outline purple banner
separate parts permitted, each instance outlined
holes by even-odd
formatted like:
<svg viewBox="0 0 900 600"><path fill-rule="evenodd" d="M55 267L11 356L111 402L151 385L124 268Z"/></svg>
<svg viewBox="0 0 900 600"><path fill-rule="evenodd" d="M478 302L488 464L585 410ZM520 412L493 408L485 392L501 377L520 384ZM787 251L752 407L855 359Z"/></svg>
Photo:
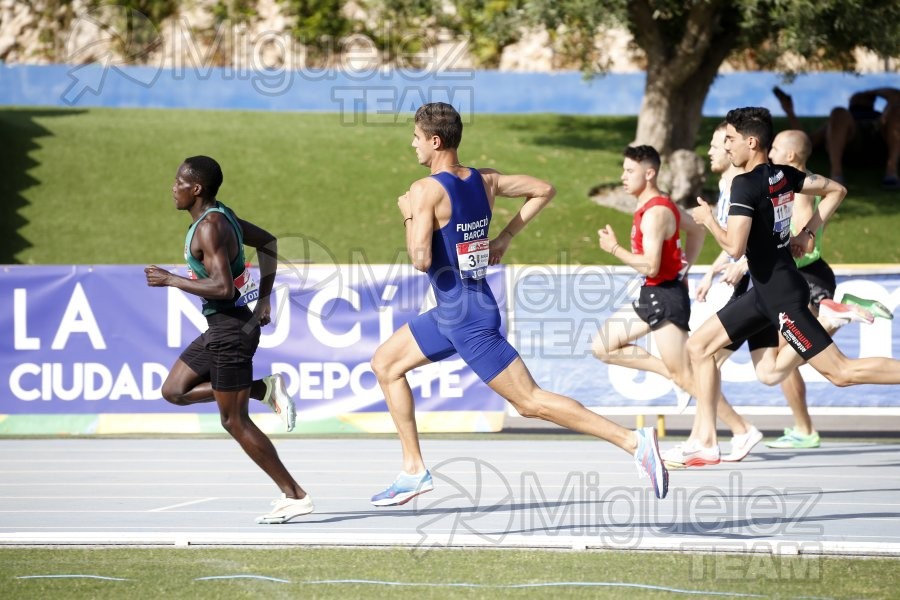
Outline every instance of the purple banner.
<svg viewBox="0 0 900 600"><path fill-rule="evenodd" d="M146 285L142 265L111 266L6 266L0 276L0 381L0 414L67 414L185 412L160 397L161 384L181 351L206 327L198 298L172 288L151 288ZM264 328L254 364L256 378L275 372L284 372L302 419L315 420L356 412L386 412L386 405L369 363L377 346L410 319L434 304L426 276L405 265L353 265L321 267L299 264L279 267L272 324ZM456 356L414 371L409 376L419 411L504 411L506 405ZM502 307L506 305L503 269L491 269L487 278ZM217 412L214 404L192 406L190 411ZM166 267L183 275L184 267Z"/></svg>

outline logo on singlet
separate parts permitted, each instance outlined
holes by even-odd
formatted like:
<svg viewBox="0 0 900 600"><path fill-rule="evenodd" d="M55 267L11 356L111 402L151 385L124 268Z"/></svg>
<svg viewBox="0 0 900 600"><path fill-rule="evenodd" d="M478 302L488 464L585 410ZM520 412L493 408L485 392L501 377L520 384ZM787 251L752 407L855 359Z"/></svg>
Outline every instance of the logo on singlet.
<svg viewBox="0 0 900 600"><path fill-rule="evenodd" d="M796 325L794 320L790 318L785 312L780 312L778 316L779 324L779 332L786 341L793 345L796 350L802 354L807 351L812 347L812 343L800 330Z"/></svg>

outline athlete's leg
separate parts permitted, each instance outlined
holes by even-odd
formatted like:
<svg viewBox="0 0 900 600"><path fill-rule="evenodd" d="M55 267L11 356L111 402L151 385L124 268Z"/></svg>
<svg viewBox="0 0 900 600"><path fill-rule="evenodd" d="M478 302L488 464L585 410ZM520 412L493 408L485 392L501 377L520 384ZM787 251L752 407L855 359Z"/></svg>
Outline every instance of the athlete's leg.
<svg viewBox="0 0 900 600"><path fill-rule="evenodd" d="M687 351L691 359L697 404L697 410L691 436L694 440L705 448L717 445L716 424L717 403L721 395L721 376L716 360L716 354L732 341L729 337L717 314L712 316L697 330L691 335L687 343Z"/></svg>
<svg viewBox="0 0 900 600"><path fill-rule="evenodd" d="M637 315L632 306L628 305L618 311L605 322L593 340L592 349L594 356L605 363L656 373L669 379L670 374L663 361L632 342L650 333L650 326Z"/></svg>
<svg viewBox="0 0 900 600"><path fill-rule="evenodd" d="M694 386L690 360L684 350L688 337L688 332L669 322L652 331L653 340L660 354L660 358L665 368L663 375L667 377L676 385L694 395Z"/></svg>
<svg viewBox="0 0 900 600"><path fill-rule="evenodd" d="M781 389L791 411L795 422L794 429L799 433L806 435L811 435L813 430L812 423L808 410L806 391L806 386L798 367L790 371L787 375L781 382ZM779 336L779 350L786 345L785 339Z"/></svg>
<svg viewBox="0 0 900 600"><path fill-rule="evenodd" d="M898 179L898 161L900 161L900 98L896 98L889 102L882 114L881 130L887 149L887 156L883 183L895 189L900 186Z"/></svg>
<svg viewBox="0 0 900 600"><path fill-rule="evenodd" d="M852 359L846 357L833 343L809 360L809 364L836 386L842 387L861 384L900 384L900 360L883 357L875 357Z"/></svg>
<svg viewBox="0 0 900 600"><path fill-rule="evenodd" d="M779 334L779 346L770 348L760 348L750 352L753 360L758 380L765 385L772 386L782 382L807 361L789 345L784 343L784 338ZM838 329L849 321L840 322L834 321L823 316L818 316L817 319L829 336L833 335Z"/></svg>
<svg viewBox="0 0 900 600"><path fill-rule="evenodd" d="M595 436L610 442L633 455L638 447L635 433L589 410L578 402L568 397L541 389L536 383L521 358L517 358L488 383L489 387L510 402L522 416L546 420L575 431Z"/></svg>
<svg viewBox="0 0 900 600"><path fill-rule="evenodd" d="M413 474L421 472L426 469L421 453L415 417L414 399L406 375L410 370L431 362L421 351L408 325L404 325L377 349L371 362L373 369L383 393L401 443L403 458L403 469L406 473Z"/></svg>
<svg viewBox="0 0 900 600"><path fill-rule="evenodd" d="M161 388L161 395L170 403L181 406L186 406L194 404L213 402L215 399L207 370L205 374L199 374L180 358L175 362ZM260 380L254 380L251 385L250 392L250 397L255 399L262 400L266 391L264 382Z"/></svg>
<svg viewBox="0 0 900 600"><path fill-rule="evenodd" d="M251 420L248 413L249 395L249 387L244 389L223 391L217 390L213 392L220 411L222 425L226 430L239 444L248 456L270 477L288 498L303 499L307 494L293 478L281 461L271 441Z"/></svg>
<svg viewBox="0 0 900 600"><path fill-rule="evenodd" d="M732 405L728 402L721 390L720 385L719 398L716 404L716 410L717 418L723 422L732 431L733 435L741 435L745 434L753 427L752 423L736 412ZM722 367L729 357L733 355L735 350L725 347L718 351L715 356L716 365L721 377L721 371Z"/></svg>
<svg viewBox="0 0 900 600"><path fill-rule="evenodd" d="M826 147L829 158L831 171L830 177L839 181L843 181L843 165L842 165L844 150L849 141L856 135L857 128L853 115L845 108L839 107L832 110L826 126Z"/></svg>

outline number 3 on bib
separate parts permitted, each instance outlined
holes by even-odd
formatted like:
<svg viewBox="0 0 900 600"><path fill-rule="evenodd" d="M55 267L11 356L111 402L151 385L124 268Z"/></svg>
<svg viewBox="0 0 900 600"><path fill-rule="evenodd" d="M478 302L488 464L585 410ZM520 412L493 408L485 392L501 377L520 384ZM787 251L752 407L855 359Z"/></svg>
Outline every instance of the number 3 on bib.
<svg viewBox="0 0 900 600"><path fill-rule="evenodd" d="M460 275L462 279L483 279L486 274L489 257L489 240L479 240L477 241L458 243L456 247Z"/></svg>

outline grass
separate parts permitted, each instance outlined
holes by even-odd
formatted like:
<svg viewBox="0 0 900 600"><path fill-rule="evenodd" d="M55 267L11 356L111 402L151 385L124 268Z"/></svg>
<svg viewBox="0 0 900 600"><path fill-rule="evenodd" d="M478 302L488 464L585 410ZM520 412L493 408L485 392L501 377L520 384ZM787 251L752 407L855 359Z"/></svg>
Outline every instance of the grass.
<svg viewBox="0 0 900 600"><path fill-rule="evenodd" d="M181 159L194 154L209 154L221 161L226 179L219 196L244 216L280 236L282 256L291 260L351 262L354 255L374 264L406 260L396 199L414 179L425 175L410 149L411 127L406 116L382 122L343 123L338 114L112 109L21 109L0 109L0 129L5 140L0 155L0 192L4 198L0 232L0 263L49 264L134 264L183 262L181 239L188 218L174 210L169 189ZM468 164L530 174L553 181L559 192L557 198L512 246L507 256L508 263L550 263L603 264L615 261L597 248L596 229L610 222L622 238L630 231L630 216L593 204L586 194L594 185L619 179L622 149L633 139L635 118L544 115L478 115L466 127L460 158ZM900 249L890 232L900 227L900 201L878 187L880 172L871 169L849 173L851 195L841 208L828 234L827 257L831 263L900 262ZM495 213L501 224L517 209L517 201L499 201ZM701 155L716 119L706 119L698 148ZM708 240L700 262L710 263L718 249ZM821 170L821 160L810 165Z"/></svg>
<svg viewBox="0 0 900 600"><path fill-rule="evenodd" d="M820 557L773 557L769 555L717 555L656 553L487 550L413 552L405 549L273 548L101 549L0 549L0 591L5 597L21 599L63 597L69 599L168 598L357 598L385 596L416 599L565 597L570 598L684 598L686 593L666 590L691 590L699 597L763 594L768 598L883 598L893 596L900 581L896 561L884 559L840 559ZM62 578L18 579L24 576L78 574L122 578L128 581ZM269 577L283 581L245 578L202 580L198 578L236 575ZM351 583L348 579L413 584L404 586ZM435 585L464 583L482 587ZM580 585L558 585L576 581Z"/></svg>

